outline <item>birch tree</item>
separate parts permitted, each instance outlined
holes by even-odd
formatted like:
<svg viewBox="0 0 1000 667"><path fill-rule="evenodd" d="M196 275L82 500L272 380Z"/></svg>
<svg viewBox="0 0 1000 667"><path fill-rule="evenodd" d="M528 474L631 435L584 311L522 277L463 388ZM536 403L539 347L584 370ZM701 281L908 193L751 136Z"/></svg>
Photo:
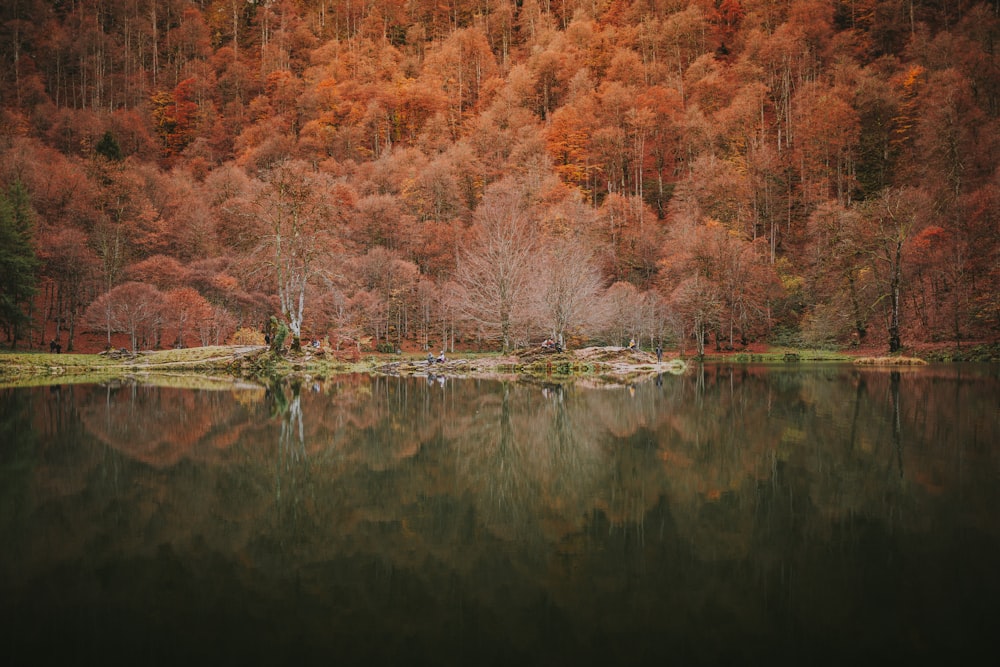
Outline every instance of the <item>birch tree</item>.
<svg viewBox="0 0 1000 667"><path fill-rule="evenodd" d="M292 349L298 351L301 346L302 325L304 320L308 285L324 264L323 260L334 251L335 210L326 196L328 185L321 176L302 162L283 162L269 171L254 198L253 210L261 227L261 236L252 256L271 272L277 294L281 314L292 335Z"/></svg>

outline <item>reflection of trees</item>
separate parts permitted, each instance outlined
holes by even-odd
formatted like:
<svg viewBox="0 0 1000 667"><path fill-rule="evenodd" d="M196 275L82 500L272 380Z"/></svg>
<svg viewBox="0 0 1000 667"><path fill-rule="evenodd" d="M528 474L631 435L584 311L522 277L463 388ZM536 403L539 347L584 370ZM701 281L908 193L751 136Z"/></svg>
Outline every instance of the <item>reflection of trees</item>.
<svg viewBox="0 0 1000 667"><path fill-rule="evenodd" d="M309 457L307 453L301 396L301 381L294 380L288 384L290 398L286 395L284 386L276 382L271 385L269 392L273 402L273 410L280 421L279 435L274 466L274 508L277 514L276 521L286 528L280 534L298 537L309 527L301 525L308 520L308 513L303 510L310 500L311 485Z"/></svg>
<svg viewBox="0 0 1000 667"><path fill-rule="evenodd" d="M461 488L472 499L485 526L502 536L541 539L546 530L557 536L579 526L595 493L604 457L581 402L581 395L572 388L551 388L543 391L535 387L504 383L490 399L477 404L478 418L471 428L454 436L461 461L457 471Z"/></svg>
<svg viewBox="0 0 1000 667"><path fill-rule="evenodd" d="M996 378L976 384L934 371L898 374L848 367L788 370L705 366L704 373L619 389L545 388L518 384L351 377L277 386L263 402L229 394L126 387L67 387L59 399L35 390L27 404L5 405L45 422L29 466L3 468L5 488L30 489L31 502L0 514L0 527L11 546L0 559L5 571L44 572L66 559L84 559L96 569L124 558L153 558L164 543L198 575L223 567L263 601L285 599L293 581L296 599L388 617L424 631L440 617L407 615L406 609L476 610L478 621L496 618L484 611L547 605L555 619L602 623L603 603L654 610L648 627L669 620L693 631L711 616L684 617L675 609L708 609L713 602L744 616L767 619L779 612L807 618L818 605L836 611L837 587L816 563L829 566L839 582L856 583L855 567L872 550L891 555L896 535L921 535L942 521L947 503L995 504ZM996 528L981 512L961 528L996 538ZM518 623L505 614L495 632L505 633ZM168 430L181 436L175 450L165 450ZM130 443L152 430L154 443ZM766 591L767 609L752 605Z"/></svg>
<svg viewBox="0 0 1000 667"><path fill-rule="evenodd" d="M481 426L472 432L476 452L469 451L473 479L479 478L480 484L473 484L473 488L482 488L482 497L479 506L488 524L495 527L507 525L515 528L526 525L529 514L536 501L538 493L537 476L529 472L530 461L529 442L516 437L511 412L511 386L505 383L502 388L499 404L494 414L485 415L481 420Z"/></svg>
<svg viewBox="0 0 1000 667"><path fill-rule="evenodd" d="M905 511L896 504L913 482L933 491L957 475L962 447L942 453L937 442L955 442L957 426L932 416L957 409L927 404L941 397L917 377L835 367L808 373L707 366L703 374L618 390L589 391L575 386L547 390L518 384L449 382L443 386L398 378L342 378L273 390L270 404L278 417L270 426L259 421L255 404L218 392L192 392L139 386L74 388L74 402L86 429L129 459L167 469L187 459L219 465L219 475L246 496L269 487L274 493L270 503L259 501L222 513L236 522L278 500L285 520L320 510L335 512L344 526L366 521L396 521L410 511L417 526L425 520L429 499L445 497L471 503L481 526L503 537L526 536L552 541L579 529L597 511L615 526L638 531L645 515L665 497L680 528L702 541L721 540L710 549L733 554L747 547L759 485L773 482L780 465L805 473L809 481L797 500L832 516ZM64 408L47 405L51 429L70 428ZM720 502L730 507L718 526L709 521L705 508ZM989 409L963 410L983 433ZM975 393L963 390L954 396L955 405L975 404ZM122 460L102 463L113 479Z"/></svg>
<svg viewBox="0 0 1000 667"><path fill-rule="evenodd" d="M601 432L583 400L582 392L573 387L560 387L552 392L539 417L539 421L545 422L529 432L536 433L539 446L547 446L548 461L547 472L549 481L546 501L553 523L558 522L567 531L574 525L565 519L584 516L591 507L593 496L606 472L604 466L606 459L599 437Z"/></svg>
<svg viewBox="0 0 1000 667"><path fill-rule="evenodd" d="M892 434L893 444L896 451L899 469L899 477L903 476L903 448L901 433L900 406L900 375L899 371L892 371L890 374L890 391L892 410Z"/></svg>
<svg viewBox="0 0 1000 667"><path fill-rule="evenodd" d="M136 460L158 467L172 466L184 459L209 460L218 458L220 453L239 440L249 418L246 411L233 404L231 395L223 392L185 390L127 382L80 390L80 404L79 417L87 430L111 447ZM87 394L101 393L101 400L87 400ZM246 390L255 395L257 390Z"/></svg>

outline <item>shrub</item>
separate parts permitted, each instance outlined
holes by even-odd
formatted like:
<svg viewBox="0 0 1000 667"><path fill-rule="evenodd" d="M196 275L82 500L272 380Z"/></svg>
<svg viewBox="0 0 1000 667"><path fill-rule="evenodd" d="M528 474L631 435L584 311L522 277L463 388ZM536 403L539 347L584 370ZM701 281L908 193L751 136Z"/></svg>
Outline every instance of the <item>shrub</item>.
<svg viewBox="0 0 1000 667"><path fill-rule="evenodd" d="M269 322L269 329L271 333L270 349L275 352L280 353L283 351L284 344L289 332L287 325L283 322L279 322L276 317L271 316Z"/></svg>

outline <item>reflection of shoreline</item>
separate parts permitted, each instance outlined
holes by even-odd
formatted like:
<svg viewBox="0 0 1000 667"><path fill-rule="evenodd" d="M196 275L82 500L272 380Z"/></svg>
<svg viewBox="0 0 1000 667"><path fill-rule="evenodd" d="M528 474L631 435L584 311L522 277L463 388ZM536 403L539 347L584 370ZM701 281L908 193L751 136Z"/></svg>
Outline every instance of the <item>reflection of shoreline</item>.
<svg viewBox="0 0 1000 667"><path fill-rule="evenodd" d="M149 372L151 373L133 373L119 380L112 381L111 384L140 384L146 386L151 386L210 391L224 391L243 392L253 394L262 393L266 390L262 384L238 378L227 376L216 376L187 373Z"/></svg>

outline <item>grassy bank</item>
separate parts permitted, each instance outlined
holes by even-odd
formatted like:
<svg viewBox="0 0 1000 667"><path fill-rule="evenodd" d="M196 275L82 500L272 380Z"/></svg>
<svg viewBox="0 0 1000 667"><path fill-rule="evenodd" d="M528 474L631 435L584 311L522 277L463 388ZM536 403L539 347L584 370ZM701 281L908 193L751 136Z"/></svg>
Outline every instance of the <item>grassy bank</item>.
<svg viewBox="0 0 1000 667"><path fill-rule="evenodd" d="M119 351L97 354L58 354L27 352L0 352L0 386L28 386L79 383L96 383L131 380L164 385L210 387L222 387L241 382L265 382L271 379L298 375L320 377L349 373L373 373L386 363L386 355L368 355L353 361L341 359L329 354L317 354L308 349L298 354L276 355L263 346L209 346L133 353Z"/></svg>
<svg viewBox="0 0 1000 667"><path fill-rule="evenodd" d="M60 383L82 383L133 380L163 384L190 382L219 385L240 380L262 382L277 378L300 376L318 378L348 373L368 373L381 375L467 377L556 381L590 380L603 383L630 383L665 372L682 373L686 364L677 360L660 363L649 353L618 348L592 348L562 353L527 350L509 355L494 353L462 353L448 356L447 361L428 364L426 356L372 354L346 359L335 354L307 349L295 354L276 355L263 346L213 346L209 347L130 353L122 351L98 355L31 353L0 353L0 386L26 386Z"/></svg>
<svg viewBox="0 0 1000 667"><path fill-rule="evenodd" d="M689 362L748 364L783 364L803 362L856 363L874 365L919 365L926 362L917 356L863 357L836 351L771 348L765 351L706 354L703 358L669 359L661 364L647 351L604 346L561 352L533 348L506 355L498 353L462 353L449 355L446 362L428 364L425 356L416 354L396 355L378 354L352 355L307 349L298 354L275 355L264 346L210 346L193 348L130 353L123 351L98 354L65 354L0 352L0 386L20 386L136 380L148 383L224 387L240 381L260 382L297 375L319 378L348 373L366 373L384 375L498 378L548 382L588 381L607 384L632 383L664 373L684 373ZM991 361L1000 358L997 345L975 350L975 360Z"/></svg>
<svg viewBox="0 0 1000 667"><path fill-rule="evenodd" d="M200 385L217 385L234 382L236 378L231 372L234 361L253 352L253 348L243 348L231 346L212 346L175 350L152 351L133 354L121 351L108 354L65 354L0 352L0 386L22 386L104 382L134 378L159 384L173 384L182 385L196 382Z"/></svg>
<svg viewBox="0 0 1000 667"><path fill-rule="evenodd" d="M69 382L96 382L112 379L120 375L120 368L111 360L97 355L77 354L9 353L0 353L0 386L27 386L39 384L50 384L55 380Z"/></svg>
<svg viewBox="0 0 1000 667"><path fill-rule="evenodd" d="M763 352L710 353L703 356L703 361L707 362L750 363L783 363L806 362L838 362L849 363L854 361L856 357L839 351L816 349L771 348Z"/></svg>
<svg viewBox="0 0 1000 667"><path fill-rule="evenodd" d="M872 366L918 366L933 362L971 361L982 362L1000 361L1000 346L980 346L959 354L952 352L920 352L912 349L903 354L862 356L855 352L848 353L842 351L815 349L771 348L764 352L745 352L706 354L702 361L714 363L765 363L825 362L848 363Z"/></svg>

